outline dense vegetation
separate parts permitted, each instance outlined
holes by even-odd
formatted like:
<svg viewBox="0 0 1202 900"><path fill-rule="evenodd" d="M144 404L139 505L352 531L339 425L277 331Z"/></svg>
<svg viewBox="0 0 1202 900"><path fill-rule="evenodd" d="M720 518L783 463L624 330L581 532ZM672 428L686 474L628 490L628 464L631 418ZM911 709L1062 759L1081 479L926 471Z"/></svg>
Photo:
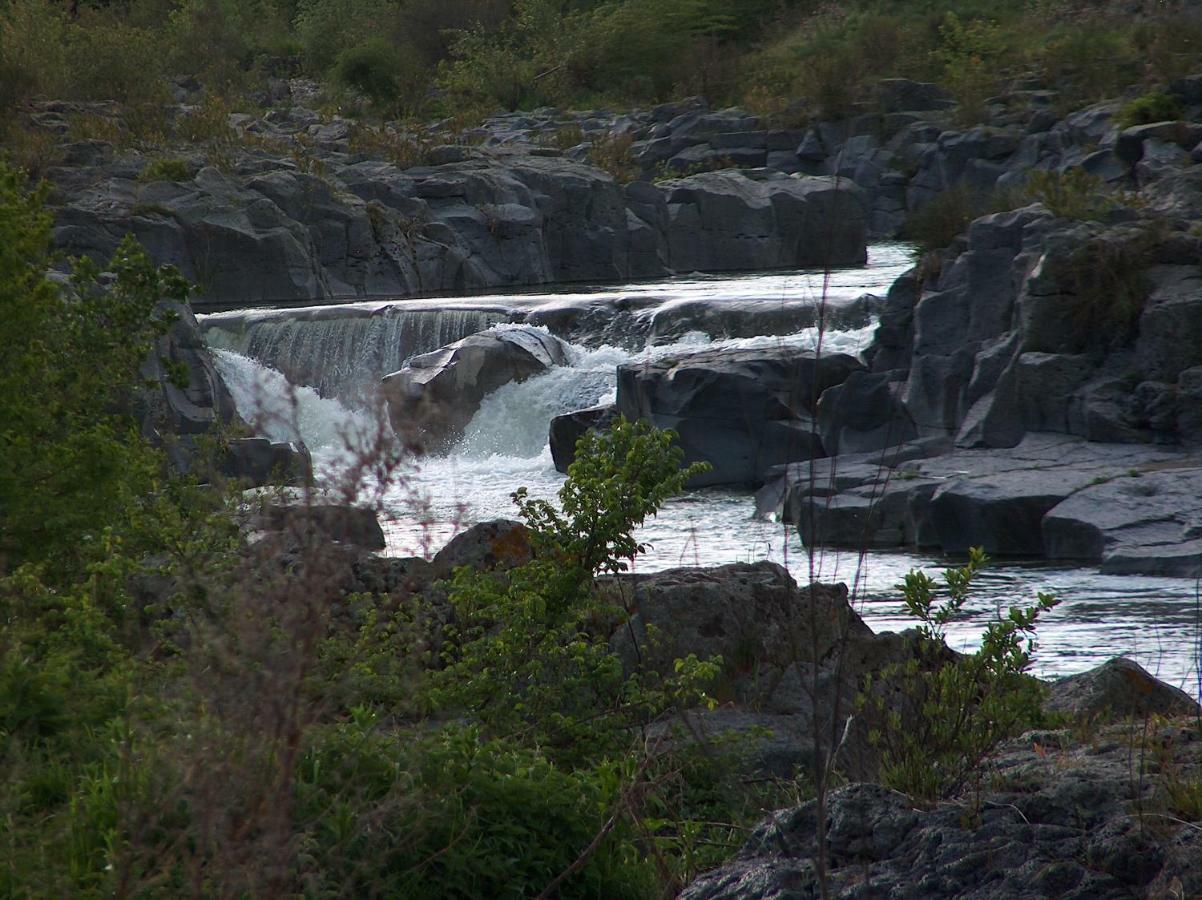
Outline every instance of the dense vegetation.
<svg viewBox="0 0 1202 900"><path fill-rule="evenodd" d="M656 896L727 853L759 806L715 748L674 749L663 742L675 711L702 703L720 660L683 659L670 672L626 671L607 646L615 608L598 606L591 589L594 575L620 571L640 549L631 531L688 478L669 435L626 423L584 442L557 506L516 495L518 512L531 528L534 558L504 574L461 570L450 584L425 596L347 593L355 557L305 524L250 548L234 528L239 495L213 483L203 488L169 474L162 451L145 442L129 415L141 365L184 287L173 272L155 269L135 244L122 245L103 291L94 268L79 262L69 285L49 280L49 219L13 173L0 167L0 329L3 379L0 406L0 850L0 895L260 895L525 896L556 885L571 896ZM380 451L371 462L386 470L397 462L392 451Z"/></svg>
<svg viewBox="0 0 1202 900"><path fill-rule="evenodd" d="M137 245L126 240L103 275L76 260L70 280L51 279L50 224L40 192L27 193L19 176L0 165L0 713L0 896L102 895L513 896L653 897L671 894L702 870L727 858L763 809L797 799L807 782L766 782L738 763L743 747L693 741L677 725L683 710L707 706L724 670L721 658L624 663L609 643L625 612L593 591L596 576L622 572L642 550L633 530L691 477L670 434L627 422L582 438L557 504L514 493L516 511L529 530L530 559L501 572L459 568L451 579L419 590L363 591L360 555L327 539L302 507L284 531L249 545L236 523L249 512L237 485L199 484L171 473L164 454L134 427L141 368L187 289L173 270L156 269ZM993 630L982 651L942 676L926 675L924 707L957 717L937 738L946 758L978 764L1032 715L1033 687L1009 697L1030 657L1019 646L1037 612ZM971 576L948 574L953 601L934 610L931 582L911 584L915 615L936 627L956 613ZM894 783L930 797L952 788L961 770L937 784L913 782L914 747L905 746ZM386 444L350 470L398 474L398 452ZM973 714L983 689L988 721Z"/></svg>
<svg viewBox="0 0 1202 900"><path fill-rule="evenodd" d="M168 78L190 77L236 103L255 103L272 78L303 74L324 83L331 107L390 116L474 116L500 108L642 104L700 92L715 103L741 103L759 112L789 118L845 112L856 102L870 98L869 86L881 77L904 76L941 82L955 94L967 116L1000 87L1020 77L1056 88L1065 104L1111 96L1142 80L1154 85L1196 69L1202 54L1202 22L1197 13L1173 4L1149 4L1148 15L1130 16L1128 5L1046 0L1011 3L853 0L839 5L806 0L221 0L6 0L0 4L0 108L7 116L32 97L119 101L148 108L169 98Z"/></svg>

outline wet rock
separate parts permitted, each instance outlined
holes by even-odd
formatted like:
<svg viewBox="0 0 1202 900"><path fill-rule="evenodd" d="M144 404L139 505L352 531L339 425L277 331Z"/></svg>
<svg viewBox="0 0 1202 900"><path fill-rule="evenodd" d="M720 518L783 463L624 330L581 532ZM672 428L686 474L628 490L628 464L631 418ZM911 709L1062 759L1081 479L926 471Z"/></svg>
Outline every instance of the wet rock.
<svg viewBox="0 0 1202 900"><path fill-rule="evenodd" d="M606 404L554 417L551 421L549 429L549 444L553 461L557 471L565 473L575 458L575 450L578 440L589 430L605 430L618 417L615 404Z"/></svg>
<svg viewBox="0 0 1202 900"><path fill-rule="evenodd" d="M848 355L836 354L820 357L792 348L739 351L704 351L637 364L623 365L618 369L617 411L629 420L646 419L658 427L677 430L686 461L708 461L712 470L696 478L694 484L761 484L769 467L825 455L812 416L815 402L824 390L842 382L862 365Z"/></svg>
<svg viewBox="0 0 1202 900"><path fill-rule="evenodd" d="M507 383L520 381L567 361L566 344L542 330L524 326L482 332L465 338L437 351L412 358L403 369L384 377L382 387L394 431L409 443L427 453L445 452L458 440L486 395Z"/></svg>
<svg viewBox="0 0 1202 900"><path fill-rule="evenodd" d="M1137 663L1129 659L1117 657L1089 671L1059 679L1051 683L1044 707L1048 711L1075 717L1108 719L1199 716L1199 705L1184 692L1153 677Z"/></svg>

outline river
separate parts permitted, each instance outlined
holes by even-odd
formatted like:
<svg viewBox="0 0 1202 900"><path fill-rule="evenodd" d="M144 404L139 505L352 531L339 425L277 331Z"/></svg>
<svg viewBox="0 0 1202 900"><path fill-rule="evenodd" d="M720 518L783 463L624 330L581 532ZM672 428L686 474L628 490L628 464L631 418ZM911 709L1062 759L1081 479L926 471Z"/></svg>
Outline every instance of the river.
<svg viewBox="0 0 1202 900"><path fill-rule="evenodd" d="M348 449L380 431L379 420L362 401L363 390L407 358L484 327L499 327L532 311L566 307L638 308L647 319L671 320L674 310L726 303L742 308L825 303L839 310L866 292L881 295L911 263L910 248L896 243L871 246L868 267L833 271L692 277L545 294L493 295L444 301L399 301L314 310L239 311L201 318L241 413L277 438L302 437L311 449L321 480L336 484L347 470ZM613 398L616 365L700 347L813 346L818 330L715 339L697 331L663 337L664 328L651 327L637 340L572 345L570 364L499 390L486 399L457 448L445 456L412 461L382 493L389 554L428 554L472 522L513 515L512 490L524 485L534 497L553 497L563 480L551 463L546 431L551 417ZM949 642L956 650L972 649L988 617L1032 600L1039 591L1055 593L1062 602L1041 621L1034 673L1047 678L1082 671L1118 654L1134 658L1157 676L1197 697L1201 691L1197 659L1202 655L1202 603L1194 580L1102 575L1095 570L1006 561L993 563L978 579L964 618L949 628ZM904 552L807 551L791 528L754 518L750 492L709 489L688 492L668 503L640 532L650 551L636 562L635 571L769 559L785 565L797 578L848 582L858 611L875 630L897 630L908 625L895 585L914 567L936 572L955 561ZM869 319L824 332L823 351L858 353L869 344L875 324Z"/></svg>

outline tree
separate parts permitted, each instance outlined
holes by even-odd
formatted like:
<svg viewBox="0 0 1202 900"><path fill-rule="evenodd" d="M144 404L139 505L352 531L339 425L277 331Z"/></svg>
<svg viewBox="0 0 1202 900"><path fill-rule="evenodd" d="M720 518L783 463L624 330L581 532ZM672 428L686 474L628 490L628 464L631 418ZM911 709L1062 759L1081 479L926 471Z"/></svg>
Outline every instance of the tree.
<svg viewBox="0 0 1202 900"><path fill-rule="evenodd" d="M65 285L51 280L50 215L44 208L45 190L24 191L20 174L0 166L0 574L25 562L50 562L63 579L94 555L107 530L122 527L150 494L162 470L161 456L142 439L130 411L140 383L139 370L155 338L170 324L160 300L186 298L186 283L171 269L156 269L131 237L122 242L109 265L113 278L106 288L96 265L87 260L75 260L72 279Z"/></svg>

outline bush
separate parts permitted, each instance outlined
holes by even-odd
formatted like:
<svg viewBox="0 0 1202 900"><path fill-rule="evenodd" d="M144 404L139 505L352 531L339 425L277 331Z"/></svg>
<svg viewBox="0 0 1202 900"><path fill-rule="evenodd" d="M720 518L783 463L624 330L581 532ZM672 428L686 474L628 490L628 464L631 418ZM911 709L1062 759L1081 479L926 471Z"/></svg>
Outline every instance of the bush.
<svg viewBox="0 0 1202 900"><path fill-rule="evenodd" d="M1076 350L1106 350L1127 346L1134 340L1149 291L1147 272L1153 261L1155 248L1161 238L1157 229L1148 228L1135 234L1114 234L1097 236L1081 244L1052 273L1070 294L1068 313L1076 336Z"/></svg>
<svg viewBox="0 0 1202 900"><path fill-rule="evenodd" d="M1174 121L1182 118L1183 110L1176 98L1165 92L1153 92L1130 101L1121 107L1116 118L1116 123L1122 128L1165 121Z"/></svg>
<svg viewBox="0 0 1202 900"><path fill-rule="evenodd" d="M971 222L982 216L1018 208L1024 204L1024 199L1019 192L999 190L980 193L962 184L943 191L930 202L910 214L901 230L904 239L916 243L923 253L944 249L966 231Z"/></svg>
<svg viewBox="0 0 1202 900"><path fill-rule="evenodd" d="M1105 182L1082 169L1072 169L1064 173L1041 170L1031 171L1027 181L1027 193L1032 200L1041 202L1054 216L1084 221L1101 219L1116 207L1116 202Z"/></svg>
<svg viewBox="0 0 1202 900"><path fill-rule="evenodd" d="M115 286L107 292L99 290L97 268L86 260L77 262L71 290L63 291L44 278L50 263L50 219L42 209L42 194L23 194L18 175L0 167L0 327L4 331L0 361L0 570L27 562L53 560L67 572L77 568L67 562L101 549L107 529L136 517L135 511L157 476L158 457L145 445L125 410L139 381L139 369L154 339L169 324L158 306L162 298L183 299L186 288L175 272L156 270L132 240L124 241L109 266L116 276Z"/></svg>
<svg viewBox="0 0 1202 900"><path fill-rule="evenodd" d="M362 94L378 109L386 113L415 112L420 105L427 86L427 78L414 53L406 48L397 46L382 38L374 38L339 52L331 71L335 83L341 87Z"/></svg>
<svg viewBox="0 0 1202 900"><path fill-rule="evenodd" d="M1035 605L1025 609L1012 606L1008 614L988 623L978 651L955 658L945 645L946 627L961 613L967 601L972 580L988 559L975 548L966 567L944 571L947 599L936 600L937 581L921 572L911 571L900 586L906 611L919 621L914 658L906 665L887 667L876 679L870 680L859 701L872 721L870 740L881 750L881 784L929 802L952 796L975 780L1000 743L1039 722L1043 687L1028 674L1038 618L1059 601L1041 592ZM898 698L890 709L887 697Z"/></svg>
<svg viewBox="0 0 1202 900"><path fill-rule="evenodd" d="M589 163L607 173L622 185L631 182L639 178L640 170L631 153L633 138L628 134L614 135L606 134L592 139L588 152Z"/></svg>
<svg viewBox="0 0 1202 900"><path fill-rule="evenodd" d="M183 182L191 180L193 176L191 167L185 160L177 158L160 157L150 160L138 175L138 180L147 183L159 181L174 182Z"/></svg>

